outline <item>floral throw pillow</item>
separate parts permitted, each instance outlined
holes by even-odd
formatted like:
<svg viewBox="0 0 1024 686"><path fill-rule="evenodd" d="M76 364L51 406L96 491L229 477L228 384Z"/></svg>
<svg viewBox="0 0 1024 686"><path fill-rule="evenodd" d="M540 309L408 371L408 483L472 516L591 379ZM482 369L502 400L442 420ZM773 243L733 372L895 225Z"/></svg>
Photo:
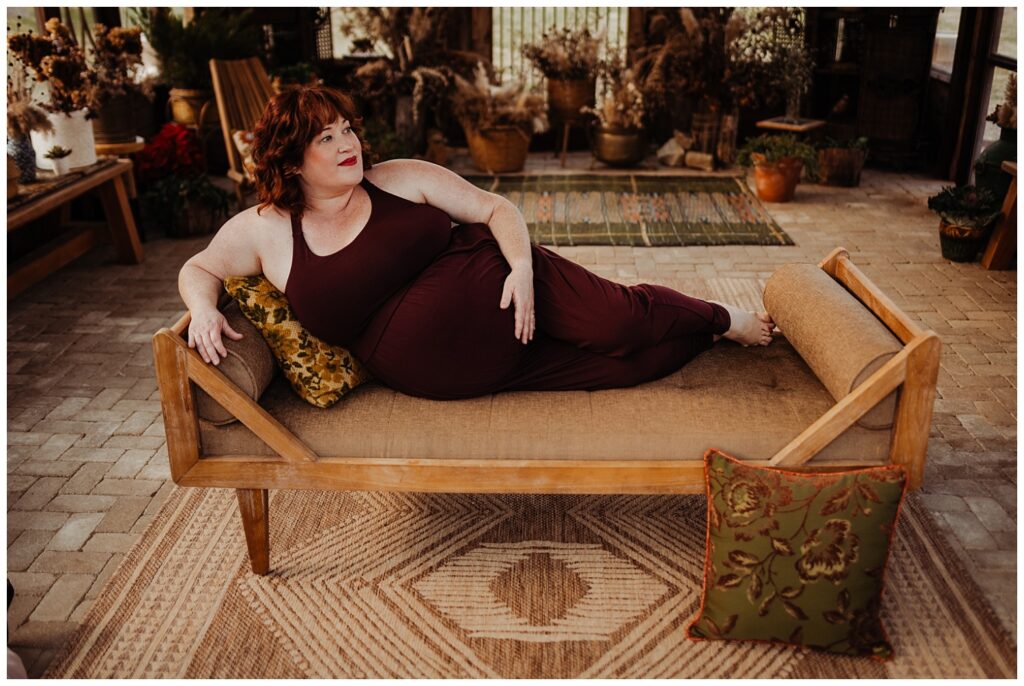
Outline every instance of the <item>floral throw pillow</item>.
<svg viewBox="0 0 1024 686"><path fill-rule="evenodd" d="M902 466L887 466L836 473L800 473L751 466L711 448L704 456L708 504L707 541L702 608L687 629L688 638L784 642L851 656L869 656L884 662L894 653L879 618L885 566L907 479Z"/></svg>
<svg viewBox="0 0 1024 686"><path fill-rule="evenodd" d="M254 132L245 130L235 130L232 134L232 139L241 158L244 172L246 178L250 183L254 183L254 165L251 150L254 139Z"/></svg>
<svg viewBox="0 0 1024 686"><path fill-rule="evenodd" d="M321 408L330 407L351 390L372 378L361 362L346 349L325 343L305 330L294 315L284 295L262 275L225 278L224 283L225 289L237 302L241 311L261 333L294 390L307 402Z"/></svg>

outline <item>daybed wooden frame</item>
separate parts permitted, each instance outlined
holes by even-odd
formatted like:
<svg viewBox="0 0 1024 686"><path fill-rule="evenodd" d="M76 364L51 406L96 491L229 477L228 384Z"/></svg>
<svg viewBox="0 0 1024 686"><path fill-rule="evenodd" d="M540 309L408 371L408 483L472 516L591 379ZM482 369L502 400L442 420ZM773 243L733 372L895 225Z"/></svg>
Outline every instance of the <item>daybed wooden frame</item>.
<svg viewBox="0 0 1024 686"><path fill-rule="evenodd" d="M685 460L603 460L379 459L351 455L319 456L186 344L188 313L170 328L162 328L152 338L172 479L180 486L236 488L253 572L265 575L269 569L268 489L369 490L416 492L638 494L704 493L703 456ZM853 293L905 344L902 350L768 460L750 460L750 464L813 471L830 471L883 464L876 462L830 462L826 465L808 464L816 454L900 385L888 462L904 465L909 475L909 488L916 489L922 481L939 366L940 344L939 336L912 321L852 263L848 252L840 246L818 265ZM203 389L277 452L280 457L201 455L194 383Z"/></svg>

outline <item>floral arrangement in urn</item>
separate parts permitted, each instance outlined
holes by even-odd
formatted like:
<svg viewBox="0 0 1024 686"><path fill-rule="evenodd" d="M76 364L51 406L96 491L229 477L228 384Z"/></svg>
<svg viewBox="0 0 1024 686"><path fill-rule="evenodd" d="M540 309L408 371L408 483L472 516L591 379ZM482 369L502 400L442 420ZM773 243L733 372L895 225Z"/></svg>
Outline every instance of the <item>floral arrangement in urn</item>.
<svg viewBox="0 0 1024 686"><path fill-rule="evenodd" d="M152 94L152 84L140 77L143 70L141 29L137 27L126 28L118 27L110 28L98 22L93 28L93 37L95 46L92 50L94 68L97 76L98 98L101 103L106 103L112 98L135 92L142 92L148 95Z"/></svg>
<svg viewBox="0 0 1024 686"><path fill-rule="evenodd" d="M140 202L148 218L158 221L169 221L167 231L170 236L187 236L210 232L216 229L227 214L230 195L212 184L204 171L202 153L194 132L185 126L169 122L145 147L138 157L137 175L145 189L140 195Z"/></svg>
<svg viewBox="0 0 1024 686"><path fill-rule="evenodd" d="M611 127L640 129L644 128L646 113L644 96L638 85L633 70L625 67L620 56L616 55L600 63L598 71L602 76L603 90L599 107L582 107L581 112L595 114L602 126Z"/></svg>
<svg viewBox="0 0 1024 686"><path fill-rule="evenodd" d="M567 28L558 29L551 27L537 42L522 46L522 54L529 60L548 78L565 79L587 79L593 77L598 64L598 52L604 36L603 30L592 35L588 29L574 30Z"/></svg>

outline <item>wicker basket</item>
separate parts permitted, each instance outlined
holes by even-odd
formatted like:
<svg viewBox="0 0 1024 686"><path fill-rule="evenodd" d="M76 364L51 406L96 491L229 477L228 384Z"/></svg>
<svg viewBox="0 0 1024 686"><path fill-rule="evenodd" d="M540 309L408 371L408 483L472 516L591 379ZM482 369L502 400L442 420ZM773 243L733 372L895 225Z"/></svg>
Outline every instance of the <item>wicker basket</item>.
<svg viewBox="0 0 1024 686"><path fill-rule="evenodd" d="M580 109L585 106L595 107L595 79L551 79L547 80L548 92L548 102L550 117L553 121L562 122L575 122L583 119Z"/></svg>
<svg viewBox="0 0 1024 686"><path fill-rule="evenodd" d="M471 158L478 169L492 174L519 171L524 167L530 143L530 136L517 126L500 126L485 129L465 131Z"/></svg>
<svg viewBox="0 0 1024 686"><path fill-rule="evenodd" d="M818 151L819 176L822 184L833 186L855 187L859 185L861 173L866 159L866 151L859 149L837 148L825 148Z"/></svg>
<svg viewBox="0 0 1024 686"><path fill-rule="evenodd" d="M986 243L989 232L988 228L969 227L950 224L940 219L939 233L940 237L940 247L943 258L956 262L973 262Z"/></svg>

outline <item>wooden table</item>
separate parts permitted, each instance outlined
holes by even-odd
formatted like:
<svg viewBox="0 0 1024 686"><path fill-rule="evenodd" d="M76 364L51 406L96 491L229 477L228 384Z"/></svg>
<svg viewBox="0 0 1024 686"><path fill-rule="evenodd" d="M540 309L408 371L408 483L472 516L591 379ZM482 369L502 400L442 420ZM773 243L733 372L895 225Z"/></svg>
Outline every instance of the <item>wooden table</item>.
<svg viewBox="0 0 1024 686"><path fill-rule="evenodd" d="M1008 269L1013 257L1016 253L1016 235L1017 231L1016 200L1017 165L1012 161L1002 161L1001 168L1012 175L1012 180L1003 203L1000 217L981 259L981 264L985 269L994 270L1003 270Z"/></svg>
<svg viewBox="0 0 1024 686"><path fill-rule="evenodd" d="M788 119L784 115L763 120L757 122L756 126L760 128L803 134L822 127L826 124L826 120L810 119L806 119L802 118L794 122Z"/></svg>
<svg viewBox="0 0 1024 686"><path fill-rule="evenodd" d="M69 205L72 200L94 190L99 194L107 220L106 225L86 224L73 228L50 242L38 248L8 268L8 299L85 253L100 242L100 236L107 225L121 263L136 264L143 260L143 251L129 203L127 185L132 173L132 161L117 159L112 164L89 173L69 184L40 195L8 212L7 227L8 234L35 220Z"/></svg>

